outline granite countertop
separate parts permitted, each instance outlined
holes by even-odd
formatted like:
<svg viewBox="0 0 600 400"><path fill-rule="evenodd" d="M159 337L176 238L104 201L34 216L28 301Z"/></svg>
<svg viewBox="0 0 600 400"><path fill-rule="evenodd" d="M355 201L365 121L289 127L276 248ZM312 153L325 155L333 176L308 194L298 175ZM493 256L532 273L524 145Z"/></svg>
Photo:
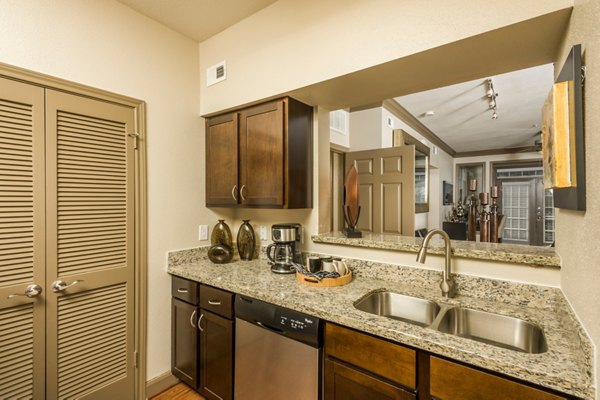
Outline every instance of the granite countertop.
<svg viewBox="0 0 600 400"><path fill-rule="evenodd" d="M437 271L347 259L347 263L354 273L353 282L337 287L311 287L299 283L293 275L278 275L271 272L266 260L238 261L220 265L214 264L206 258L206 248L169 253L168 273L303 312L329 321L473 365L501 373L571 395L592 400L596 392L592 382L592 346L567 304L560 289L500 281L460 275L456 275L457 296L453 299L442 299L438 285L442 275ZM385 289L404 294L428 299L521 318L532 322L544 328L549 351L539 354L528 354L501 348L357 310L353 306L354 302L374 290Z"/></svg>
<svg viewBox="0 0 600 400"><path fill-rule="evenodd" d="M453 255L457 257L522 264L546 267L560 268L560 259L553 247L530 246L500 243L491 243L460 240L451 240ZM339 231L310 236L313 242L318 243L350 246L375 249L391 250L417 253L421 246L423 239L414 237L385 234L376 234L363 232L363 238L348 238ZM438 237L434 237L428 250L428 254L444 254L443 243Z"/></svg>

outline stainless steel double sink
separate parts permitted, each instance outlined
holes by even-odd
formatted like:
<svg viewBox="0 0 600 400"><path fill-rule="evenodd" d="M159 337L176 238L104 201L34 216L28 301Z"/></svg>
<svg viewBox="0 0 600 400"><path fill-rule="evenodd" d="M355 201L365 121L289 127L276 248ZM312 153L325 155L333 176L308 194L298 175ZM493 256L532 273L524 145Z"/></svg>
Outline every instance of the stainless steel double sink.
<svg viewBox="0 0 600 400"><path fill-rule="evenodd" d="M387 291L374 291L354 303L354 307L359 310L429 328L442 332L508 349L533 354L547 352L547 345L543 331L540 327L532 323L521 319L463 307L443 304L441 305L434 301L428 300Z"/></svg>

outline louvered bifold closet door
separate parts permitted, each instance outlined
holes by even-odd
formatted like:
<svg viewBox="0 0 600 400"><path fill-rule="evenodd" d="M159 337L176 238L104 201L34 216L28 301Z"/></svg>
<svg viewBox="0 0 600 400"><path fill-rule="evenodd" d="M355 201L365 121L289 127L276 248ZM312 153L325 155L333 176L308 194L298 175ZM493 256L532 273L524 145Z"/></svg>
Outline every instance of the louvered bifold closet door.
<svg viewBox="0 0 600 400"><path fill-rule="evenodd" d="M133 143L134 111L127 107L48 90L46 94L47 190L47 322L49 326L47 337L47 393L49 399L132 399L134 394L134 252L134 166Z"/></svg>
<svg viewBox="0 0 600 400"><path fill-rule="evenodd" d="M0 399L44 399L45 373L44 369L45 321L44 308L45 286L44 211L44 89L35 86L0 78ZM30 297L25 295L28 286L39 285L37 289L29 291Z"/></svg>

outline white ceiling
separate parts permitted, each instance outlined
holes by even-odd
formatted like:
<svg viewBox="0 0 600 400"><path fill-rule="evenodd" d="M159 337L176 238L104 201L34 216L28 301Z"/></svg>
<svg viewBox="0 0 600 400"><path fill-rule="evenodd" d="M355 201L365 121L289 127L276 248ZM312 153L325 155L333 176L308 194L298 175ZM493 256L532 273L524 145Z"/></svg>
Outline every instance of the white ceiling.
<svg viewBox="0 0 600 400"><path fill-rule="evenodd" d="M487 81L489 77L395 98L395 100L458 153L528 146L533 146L540 136L535 134L540 131L542 107L553 84L553 64L548 64L490 77L498 96L496 100L498 119L492 120L493 111L489 109L489 99L486 95L488 88ZM434 116L425 116L425 111L434 111Z"/></svg>
<svg viewBox="0 0 600 400"><path fill-rule="evenodd" d="M197 41L201 42L235 24L245 18L275 2L277 0L118 0L118 1L184 35Z"/></svg>

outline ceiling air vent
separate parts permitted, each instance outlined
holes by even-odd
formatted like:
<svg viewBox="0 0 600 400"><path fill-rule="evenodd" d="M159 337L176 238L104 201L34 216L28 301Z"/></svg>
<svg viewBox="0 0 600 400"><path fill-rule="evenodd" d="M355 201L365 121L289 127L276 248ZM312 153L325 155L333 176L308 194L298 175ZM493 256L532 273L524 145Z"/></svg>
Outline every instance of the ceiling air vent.
<svg viewBox="0 0 600 400"><path fill-rule="evenodd" d="M208 68L207 69L207 87L215 84L226 79L226 61L221 62L216 64Z"/></svg>

